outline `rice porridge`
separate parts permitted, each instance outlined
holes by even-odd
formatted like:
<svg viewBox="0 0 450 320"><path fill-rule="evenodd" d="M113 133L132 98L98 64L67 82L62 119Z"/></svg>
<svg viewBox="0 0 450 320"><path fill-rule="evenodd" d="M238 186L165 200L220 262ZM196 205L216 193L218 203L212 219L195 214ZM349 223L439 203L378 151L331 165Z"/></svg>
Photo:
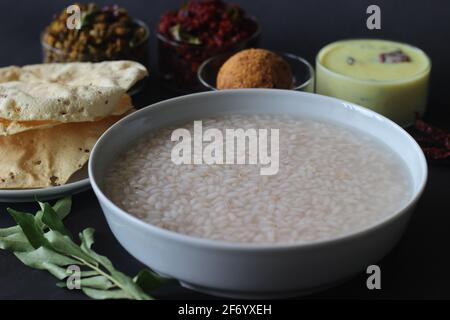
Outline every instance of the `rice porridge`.
<svg viewBox="0 0 450 320"><path fill-rule="evenodd" d="M279 169L276 175L260 175L260 165L229 165L185 164L177 165L171 161L171 152L176 143L171 140L171 133L176 128L165 128L140 140L114 162L108 172L105 182L106 191L114 203L126 211L150 224L176 232L197 237L243 243L299 243L328 239L361 230L393 214L410 200L413 191L410 175L403 162L398 155L378 140L366 134L333 124L284 116L266 115L229 115L202 121L204 130L214 128L224 131L228 128L279 128ZM179 127L193 131L193 121Z"/></svg>

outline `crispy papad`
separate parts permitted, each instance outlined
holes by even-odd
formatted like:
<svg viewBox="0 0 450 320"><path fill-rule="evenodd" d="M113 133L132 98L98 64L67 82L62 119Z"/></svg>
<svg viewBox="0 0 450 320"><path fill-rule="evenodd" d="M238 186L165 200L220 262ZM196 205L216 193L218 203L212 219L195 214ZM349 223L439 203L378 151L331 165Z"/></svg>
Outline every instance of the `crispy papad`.
<svg viewBox="0 0 450 320"><path fill-rule="evenodd" d="M148 70L141 64L133 61L122 60L118 61L108 61L96 63L86 62L54 63L27 65L22 67L14 66L0 68L0 83L5 82L17 81L26 82L38 82L42 81L47 82L64 84L72 86L94 85L100 87L119 87L126 91L130 89L134 84L148 75Z"/></svg>
<svg viewBox="0 0 450 320"><path fill-rule="evenodd" d="M53 127L59 125L64 124L64 122L49 120L41 120L23 121L11 120L0 118L0 136L4 136L11 135L30 130L40 129ZM115 107L111 114L112 115L121 115L127 112L133 108L132 103L130 96L125 94L121 98L118 103ZM95 121L99 120L104 117L93 120Z"/></svg>
<svg viewBox="0 0 450 320"><path fill-rule="evenodd" d="M123 116L110 116L101 120L92 122L68 123L44 129L32 130L9 136L0 137L1 160L0 165L0 189L19 189L49 187L63 184L88 161L89 155L93 146L102 133Z"/></svg>
<svg viewBox="0 0 450 320"><path fill-rule="evenodd" d="M74 122L95 121L113 113L122 97L131 86L147 75L147 70L141 64L130 61L110 61L98 63L59 63L32 65L21 67L11 66L13 67L0 68L0 118L13 121L41 121Z"/></svg>
<svg viewBox="0 0 450 320"><path fill-rule="evenodd" d="M100 117L104 117L110 114L114 109L125 92L124 90L118 87L76 86L69 86L64 84L41 82L16 82L10 82L0 83L0 118L19 121L50 120L64 122L75 122L92 121Z"/></svg>

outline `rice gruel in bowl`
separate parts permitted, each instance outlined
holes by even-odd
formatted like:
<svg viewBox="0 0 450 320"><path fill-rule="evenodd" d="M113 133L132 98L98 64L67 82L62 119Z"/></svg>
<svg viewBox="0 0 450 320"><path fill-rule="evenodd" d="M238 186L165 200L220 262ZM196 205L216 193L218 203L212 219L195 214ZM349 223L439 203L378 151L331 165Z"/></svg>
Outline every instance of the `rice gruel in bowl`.
<svg viewBox="0 0 450 320"><path fill-rule="evenodd" d="M397 212L410 202L413 192L411 177L403 161L393 150L377 139L365 133L336 124L279 115L244 115L235 114L210 118L203 122L203 133L209 128L223 129L279 128L279 169L277 174L267 176L259 174L261 165L229 165L185 164L177 165L171 161L171 153L176 142L171 141L172 128L165 128L141 139L110 166L105 182L105 191L114 203L131 214L153 225L190 236L231 242L264 244L277 243L301 243L329 239L362 230ZM193 121L178 126L193 131Z"/></svg>

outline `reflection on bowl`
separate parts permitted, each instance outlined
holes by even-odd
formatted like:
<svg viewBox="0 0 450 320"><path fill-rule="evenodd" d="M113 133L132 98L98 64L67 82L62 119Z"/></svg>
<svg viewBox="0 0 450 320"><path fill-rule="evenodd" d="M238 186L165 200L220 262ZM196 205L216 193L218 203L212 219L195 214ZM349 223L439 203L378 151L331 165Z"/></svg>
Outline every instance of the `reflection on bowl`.
<svg viewBox="0 0 450 320"><path fill-rule="evenodd" d="M281 53L277 52L276 54L282 57L290 65L294 78L293 80L294 86L292 90L314 93L314 70L310 63L306 60L293 54L287 53ZM198 70L197 75L199 82L203 85L204 89L211 90L218 90L216 87L216 81L218 73L221 67L234 53L228 53L222 55L216 56L209 59L202 63Z"/></svg>
<svg viewBox="0 0 450 320"><path fill-rule="evenodd" d="M411 136L393 122L378 114L365 108L333 98L295 91L268 89L248 89L244 90L225 90L188 95L164 101L138 111L120 121L108 130L98 141L92 152L89 164L89 174L92 186L112 231L123 247L139 260L159 273L178 279L183 285L204 292L222 296L260 298L284 297L308 293L331 286L356 274L382 258L400 239L425 185L427 174L426 161L420 148ZM140 138L160 129L189 121L233 113L256 114L277 114L334 123L357 130L381 140L401 158L411 178L411 196L403 207L359 231L350 231L344 235L325 240L290 244L262 244L236 243L199 238L169 231L144 222L113 203L105 191L105 180L108 170L118 157Z"/></svg>

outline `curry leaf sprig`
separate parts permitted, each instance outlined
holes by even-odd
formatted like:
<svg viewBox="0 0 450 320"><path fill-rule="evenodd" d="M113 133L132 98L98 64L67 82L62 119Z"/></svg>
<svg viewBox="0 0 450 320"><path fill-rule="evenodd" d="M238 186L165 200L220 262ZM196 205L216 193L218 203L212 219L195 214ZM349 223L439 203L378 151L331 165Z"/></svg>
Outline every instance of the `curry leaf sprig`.
<svg viewBox="0 0 450 320"><path fill-rule="evenodd" d="M67 287L67 281L73 272L68 271L68 266L77 266L79 270L79 288L88 296L95 299L124 299L147 300L152 299L148 292L160 286L165 280L145 268L133 279L115 269L113 265L109 259L93 251L92 246L94 242L94 229L90 228L84 229L79 235L80 245L75 243L69 230L63 225L63 220L71 212L71 198L65 198L58 201L52 206L48 203L39 202L40 209L35 215L8 208L7 210L18 225L0 230L0 249L11 251L24 264L34 269L46 270L62 282L56 284L60 287Z"/></svg>

